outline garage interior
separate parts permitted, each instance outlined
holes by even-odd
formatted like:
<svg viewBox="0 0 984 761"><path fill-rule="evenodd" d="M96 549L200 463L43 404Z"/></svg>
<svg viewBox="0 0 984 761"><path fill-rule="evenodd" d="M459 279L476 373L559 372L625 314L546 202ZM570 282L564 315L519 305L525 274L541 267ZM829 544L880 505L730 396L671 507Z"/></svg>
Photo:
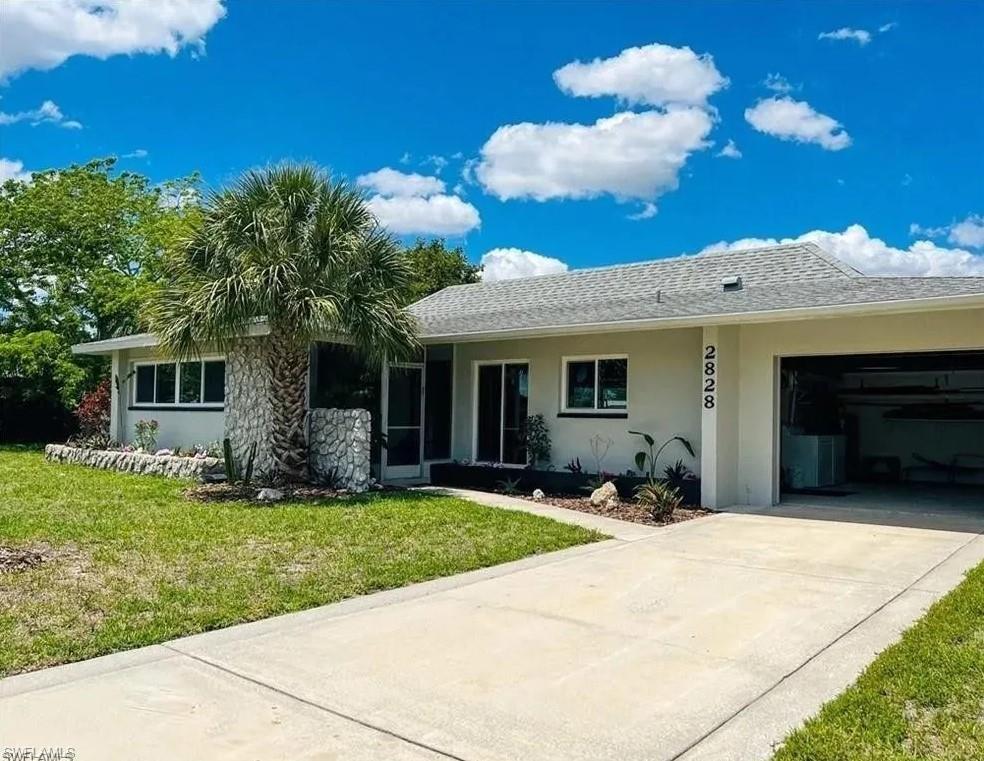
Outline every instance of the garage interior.
<svg viewBox="0 0 984 761"><path fill-rule="evenodd" d="M782 503L940 512L955 511L984 513L984 351L791 357L781 359L780 394L780 487Z"/></svg>

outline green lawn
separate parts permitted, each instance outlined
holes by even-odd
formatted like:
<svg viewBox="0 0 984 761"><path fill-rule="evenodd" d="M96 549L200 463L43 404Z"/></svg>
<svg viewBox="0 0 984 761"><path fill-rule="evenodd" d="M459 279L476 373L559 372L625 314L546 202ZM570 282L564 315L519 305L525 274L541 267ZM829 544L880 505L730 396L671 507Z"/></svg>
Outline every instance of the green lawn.
<svg viewBox="0 0 984 761"><path fill-rule="evenodd" d="M522 558L600 539L600 534L523 513L491 509L453 498L404 493L377 494L344 502L282 503L275 506L190 502L180 495L185 483L153 477L128 475L45 463L40 452L0 450L0 546L50 549L55 558L32 569L0 573L0 675L41 668L323 604L353 596Z"/></svg>
<svg viewBox="0 0 984 761"><path fill-rule="evenodd" d="M774 757L775 761L977 761L984 759L984 563L971 572L961 585L939 602L894 645L881 654L850 689L824 707L805 727L791 735Z"/></svg>

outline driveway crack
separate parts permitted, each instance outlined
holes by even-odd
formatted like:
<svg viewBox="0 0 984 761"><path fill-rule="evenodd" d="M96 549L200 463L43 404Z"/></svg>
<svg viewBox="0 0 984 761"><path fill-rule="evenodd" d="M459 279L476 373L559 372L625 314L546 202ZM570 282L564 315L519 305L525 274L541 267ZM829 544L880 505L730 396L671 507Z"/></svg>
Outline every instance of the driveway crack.
<svg viewBox="0 0 984 761"><path fill-rule="evenodd" d="M272 692L291 700L324 712L432 753L456 761L469 761L461 756L414 739L395 731L367 721L317 702L300 696L257 678L228 667L199 655L181 650L170 645L161 645L175 653Z"/></svg>

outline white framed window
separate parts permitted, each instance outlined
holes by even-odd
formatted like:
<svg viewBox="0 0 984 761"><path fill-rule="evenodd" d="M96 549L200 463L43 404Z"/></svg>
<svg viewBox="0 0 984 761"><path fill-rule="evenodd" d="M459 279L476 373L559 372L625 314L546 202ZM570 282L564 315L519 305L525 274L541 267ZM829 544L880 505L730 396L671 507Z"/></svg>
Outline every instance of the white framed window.
<svg viewBox="0 0 984 761"><path fill-rule="evenodd" d="M564 357L562 361L562 413L628 413L628 357L624 355L588 356Z"/></svg>
<svg viewBox="0 0 984 761"><path fill-rule="evenodd" d="M225 399L225 357L206 357L199 360L181 362L151 361L138 361L133 363L133 385L132 406L201 407L223 407Z"/></svg>

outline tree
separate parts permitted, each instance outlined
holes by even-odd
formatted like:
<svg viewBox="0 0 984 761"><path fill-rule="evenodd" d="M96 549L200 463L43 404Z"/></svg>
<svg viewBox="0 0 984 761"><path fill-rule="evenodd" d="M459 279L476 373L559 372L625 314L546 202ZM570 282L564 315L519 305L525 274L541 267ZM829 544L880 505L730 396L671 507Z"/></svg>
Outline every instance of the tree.
<svg viewBox="0 0 984 761"><path fill-rule="evenodd" d="M404 311L410 275L399 244L381 230L359 192L344 183L335 181L314 165L286 165L247 173L228 189L210 195L205 201L200 221L176 252L165 259L163 284L151 300L150 322L164 349L179 358L198 355L206 343L228 346L258 321L265 320L270 333L260 340L271 375L272 435L270 445L278 480L306 479L308 455L304 431L310 341L341 333L369 360L408 356L418 345L414 320Z"/></svg>
<svg viewBox="0 0 984 761"><path fill-rule="evenodd" d="M31 182L9 180L0 187L0 332L53 330L68 344L136 332L142 328L138 310L149 294L165 250L176 242L184 227L197 216L196 176L155 186L143 176L129 172L114 174L115 160L111 158L33 174Z"/></svg>
<svg viewBox="0 0 984 761"><path fill-rule="evenodd" d="M443 238L427 241L418 238L412 247L407 249L405 255L411 271L411 283L409 293L410 303L450 286L454 285L478 282L481 268L469 262L462 248L458 247L448 249Z"/></svg>

